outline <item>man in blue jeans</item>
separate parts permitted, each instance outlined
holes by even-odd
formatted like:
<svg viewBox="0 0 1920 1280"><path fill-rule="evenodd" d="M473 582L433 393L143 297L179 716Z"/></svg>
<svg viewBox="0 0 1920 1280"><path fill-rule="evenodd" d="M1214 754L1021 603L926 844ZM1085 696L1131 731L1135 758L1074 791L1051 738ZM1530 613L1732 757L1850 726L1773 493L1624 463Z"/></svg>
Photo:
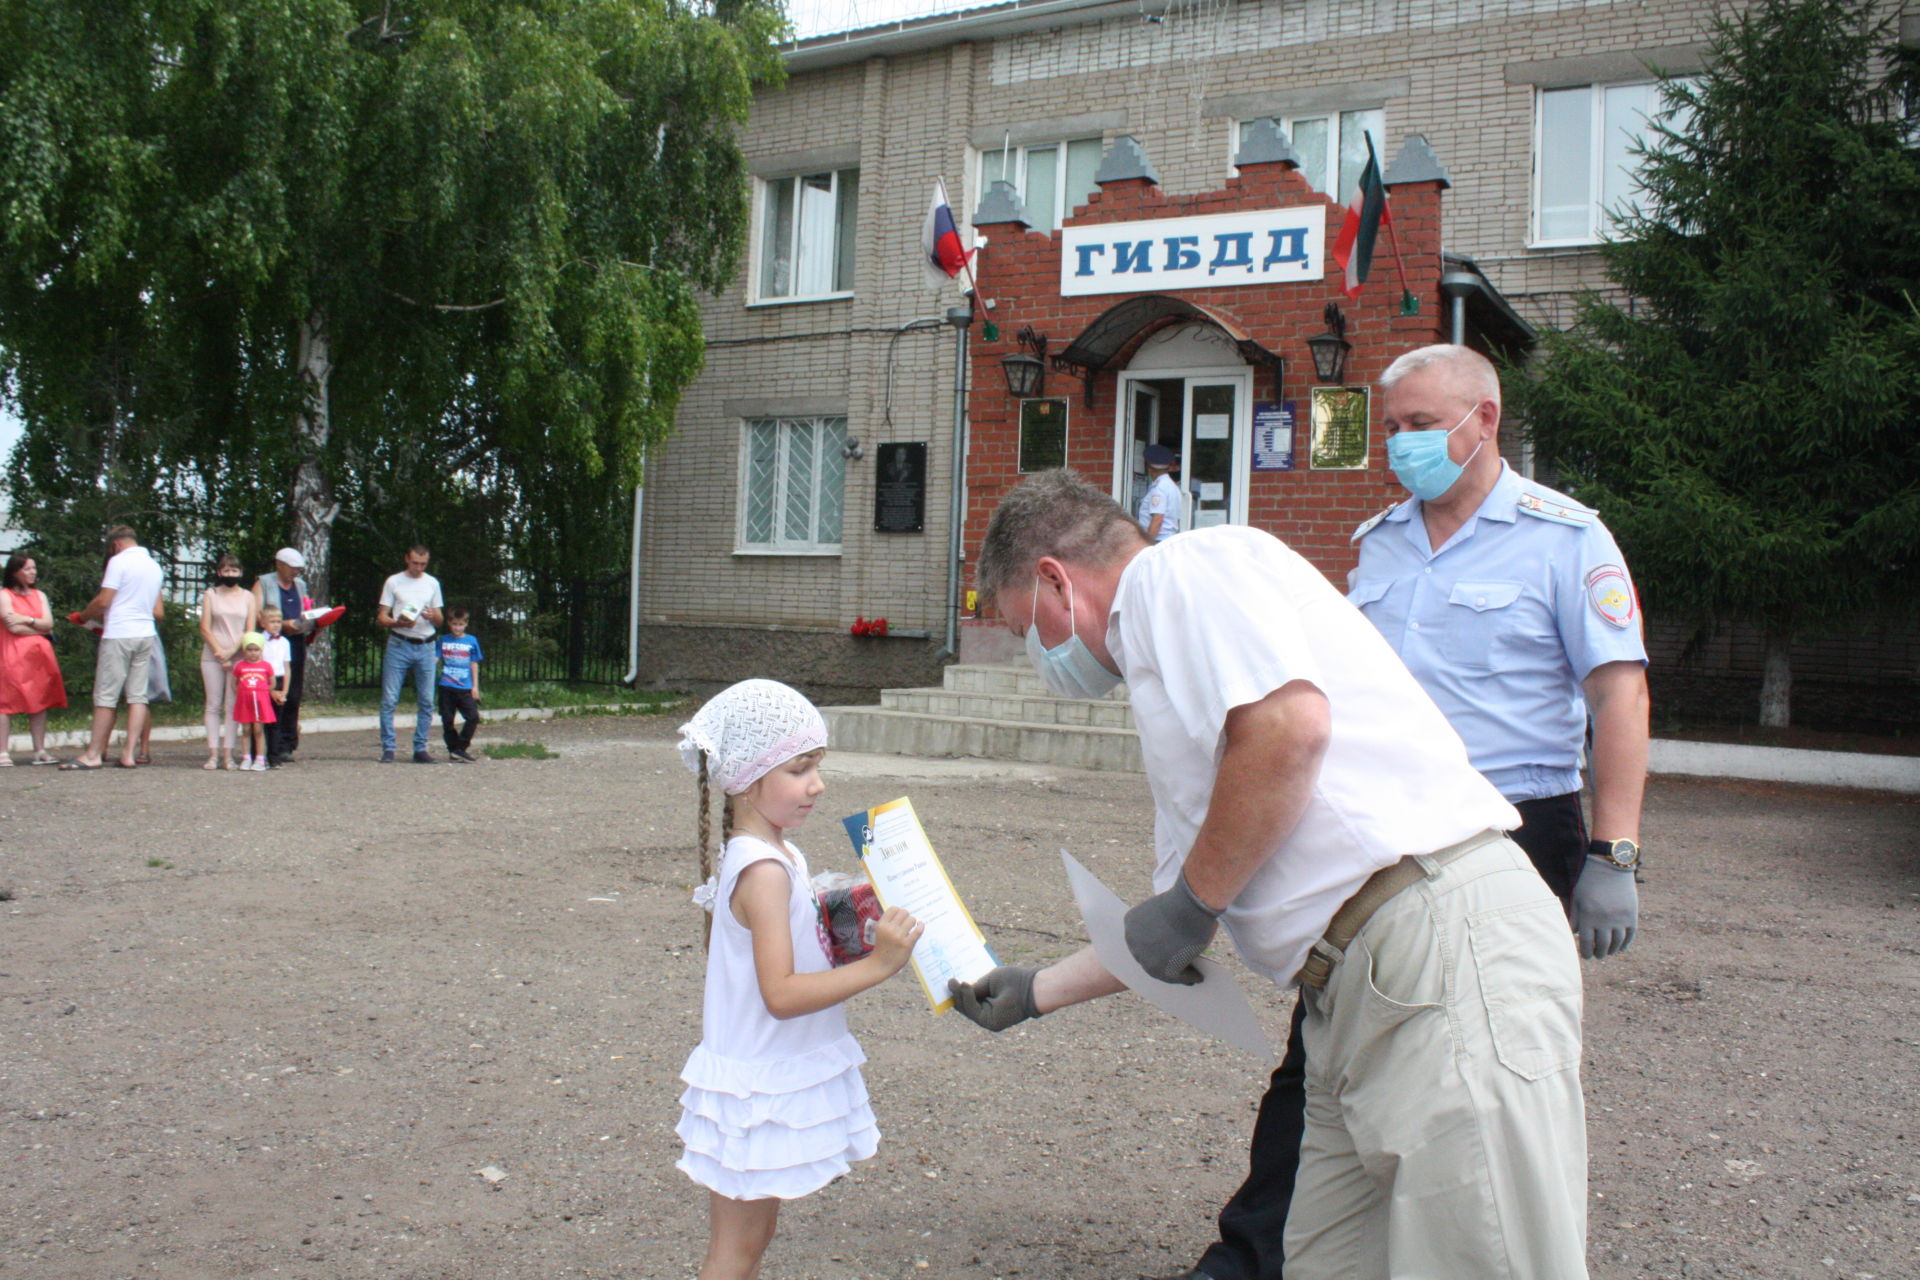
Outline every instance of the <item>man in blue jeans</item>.
<svg viewBox="0 0 1920 1280"><path fill-rule="evenodd" d="M407 551L404 571L393 575L384 582L375 622L388 630L382 673L382 694L379 722L383 763L394 763L396 747L394 712L403 685L410 675L416 690L418 704L412 758L415 763L437 763L426 747L434 710L433 697L436 664L435 629L441 624L443 600L439 581L425 572L431 555L426 547L416 545Z"/></svg>

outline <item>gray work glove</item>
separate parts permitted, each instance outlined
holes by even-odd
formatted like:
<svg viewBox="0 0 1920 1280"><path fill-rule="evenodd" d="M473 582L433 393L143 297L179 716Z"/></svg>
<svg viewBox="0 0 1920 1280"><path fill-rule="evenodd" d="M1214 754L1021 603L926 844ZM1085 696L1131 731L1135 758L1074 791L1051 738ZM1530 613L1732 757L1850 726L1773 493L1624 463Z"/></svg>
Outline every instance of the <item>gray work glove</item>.
<svg viewBox="0 0 1920 1280"><path fill-rule="evenodd" d="M1200 901L1189 888L1182 871L1173 887L1131 908L1125 916L1124 929L1128 949L1148 975L1165 982L1193 985L1202 981L1202 976L1193 963L1210 943L1216 931L1219 913Z"/></svg>
<svg viewBox="0 0 1920 1280"><path fill-rule="evenodd" d="M976 982L969 984L951 978L948 985L955 1009L970 1020L990 1031L998 1032L1041 1015L1034 1003L1033 990L1035 967L1000 966L994 969Z"/></svg>
<svg viewBox="0 0 1920 1280"><path fill-rule="evenodd" d="M1638 899L1634 870L1616 866L1603 859L1589 856L1573 891L1571 921L1582 959L1604 958L1625 950L1631 942L1637 929Z"/></svg>

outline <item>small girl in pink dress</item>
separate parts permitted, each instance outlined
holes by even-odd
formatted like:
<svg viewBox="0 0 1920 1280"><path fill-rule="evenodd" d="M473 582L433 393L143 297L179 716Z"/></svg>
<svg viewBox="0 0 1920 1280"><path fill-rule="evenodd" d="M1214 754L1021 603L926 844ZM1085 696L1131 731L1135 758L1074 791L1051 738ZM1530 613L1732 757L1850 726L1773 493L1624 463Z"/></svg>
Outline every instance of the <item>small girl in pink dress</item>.
<svg viewBox="0 0 1920 1280"><path fill-rule="evenodd" d="M259 632L247 632L242 641L242 659L230 668L236 691L233 716L234 724L246 727L245 758L240 769L264 772L268 768L262 726L275 722L276 716L271 695L274 679L273 667L263 659L265 637Z"/></svg>

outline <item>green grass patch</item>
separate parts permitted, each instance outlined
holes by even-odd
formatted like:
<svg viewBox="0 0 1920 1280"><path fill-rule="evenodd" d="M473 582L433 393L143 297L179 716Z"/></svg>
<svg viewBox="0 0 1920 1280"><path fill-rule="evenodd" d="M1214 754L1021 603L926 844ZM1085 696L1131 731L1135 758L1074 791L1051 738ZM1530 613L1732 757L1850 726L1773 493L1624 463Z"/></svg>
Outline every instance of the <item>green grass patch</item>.
<svg viewBox="0 0 1920 1280"><path fill-rule="evenodd" d="M158 857L151 857L146 860L146 866L150 868L163 869L172 869L174 864L164 858Z"/></svg>
<svg viewBox="0 0 1920 1280"><path fill-rule="evenodd" d="M544 743L535 741L517 741L504 743L491 744L485 748L486 755L493 759L521 759L544 760L558 758L559 754L547 747Z"/></svg>

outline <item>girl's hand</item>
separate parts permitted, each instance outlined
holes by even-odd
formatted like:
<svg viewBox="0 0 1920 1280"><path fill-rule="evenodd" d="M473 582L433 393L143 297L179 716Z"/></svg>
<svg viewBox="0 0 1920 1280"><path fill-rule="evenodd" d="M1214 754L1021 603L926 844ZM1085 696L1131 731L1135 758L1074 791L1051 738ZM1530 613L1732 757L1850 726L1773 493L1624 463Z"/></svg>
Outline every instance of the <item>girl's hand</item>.
<svg viewBox="0 0 1920 1280"><path fill-rule="evenodd" d="M923 934L925 926L900 907L888 907L878 922L875 946L872 954L889 975L897 972L906 965L913 949Z"/></svg>

